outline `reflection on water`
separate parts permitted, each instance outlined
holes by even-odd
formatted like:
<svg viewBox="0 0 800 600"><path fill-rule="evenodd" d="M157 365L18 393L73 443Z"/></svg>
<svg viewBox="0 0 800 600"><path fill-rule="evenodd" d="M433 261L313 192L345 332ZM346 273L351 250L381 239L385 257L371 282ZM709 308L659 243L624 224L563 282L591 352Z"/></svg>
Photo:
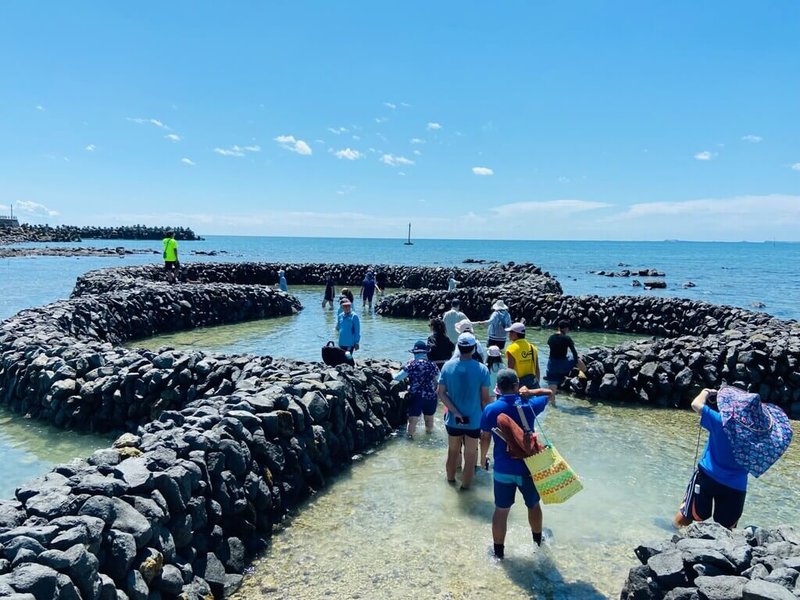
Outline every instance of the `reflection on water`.
<svg viewBox="0 0 800 600"><path fill-rule="evenodd" d="M67 462L75 458L88 456L95 450L106 447L112 442L114 436L103 436L95 434L84 434L58 429L52 426L12 413L4 408L0 408L0 461L3 465L0 483L0 498L11 498L18 486L28 480L51 470L54 465Z"/></svg>
<svg viewBox="0 0 800 600"><path fill-rule="evenodd" d="M542 550L534 552L522 499L512 508L506 545L506 561L492 559L490 522L493 509L491 474L481 471L472 490L463 493L445 483L446 436L439 418L435 434L409 441L398 437L354 467L306 505L286 529L276 535L268 552L257 564L237 598L474 598L483 593L498 598L600 598L617 596L630 567L637 563L631 549L641 541L666 538L665 527L674 513L692 469L699 421L691 412L601 405L564 397L560 407L549 412L541 424L583 480L586 489L562 506L545 506L545 528L553 533ZM800 515L800 489L793 484L800 461L797 445L761 480L752 479L742 524L797 523Z"/></svg>
<svg viewBox="0 0 800 600"><path fill-rule="evenodd" d="M439 417L435 433L412 440L393 439L380 451L362 461L308 503L287 528L274 537L270 550L257 565L237 598L473 598L482 595L499 598L593 598L617 596L630 567L637 563L631 548L644 540L663 539L692 470L698 435L698 417L690 412L617 405L610 406L562 396L558 409L549 409L542 423L558 448L584 480L585 490L563 506L545 507L545 527L553 532L546 547L534 554L524 507L520 498L511 513L504 562L492 559L490 522L493 509L491 474L481 471L472 490L462 493L445 483L446 436ZM320 347L333 336L333 315L320 309L322 287L292 289L306 308L297 316L187 332L135 343L151 347L168 345L226 352L269 354L318 361ZM795 444L778 464L760 480L752 479L742 524L770 525L800 522L800 489L795 485L800 456ZM379 318L359 311L363 320L363 350L359 355L405 360L414 340L428 336L426 322ZM576 332L573 336L579 348L622 343L632 336ZM540 348L543 368L550 331L534 330L527 336ZM479 338L486 339L486 328L478 328Z"/></svg>
<svg viewBox="0 0 800 600"><path fill-rule="evenodd" d="M187 349L200 349L217 352L271 355L300 360L320 360L320 348L330 340L336 341L335 324L335 312L321 309L323 286L292 286L289 291L301 301L304 308L298 315L193 330L164 335L134 342L129 345L153 348L163 345ZM430 332L426 321L380 317L361 309L360 301L356 298L356 310L362 322L361 350L356 353L356 358L386 358L403 361L409 358L408 350L417 339L426 339ZM580 349L598 345L610 346L637 338L632 336L613 333L572 332L572 336ZM539 348L543 370L548 353L546 341L552 332L547 330L530 329L526 337ZM476 335L485 342L487 335L486 326L476 326ZM475 320L488 319L488 315L468 315Z"/></svg>

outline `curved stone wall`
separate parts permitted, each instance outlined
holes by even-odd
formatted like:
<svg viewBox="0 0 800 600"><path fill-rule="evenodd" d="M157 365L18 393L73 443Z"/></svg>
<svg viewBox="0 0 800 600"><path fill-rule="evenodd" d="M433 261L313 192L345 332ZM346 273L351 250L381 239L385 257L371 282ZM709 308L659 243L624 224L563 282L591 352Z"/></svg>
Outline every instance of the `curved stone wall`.
<svg viewBox="0 0 800 600"><path fill-rule="evenodd" d="M120 342L167 331L289 314L301 308L295 298L265 286L213 284L168 286L141 280L126 289L85 296L22 312L0 325L0 400L14 409L65 427L97 430L128 429L112 447L66 465L17 489L14 500L0 502L0 597L17 593L27 600L186 598L222 598L237 588L247 561L265 546L273 525L281 521L289 509L326 484L327 478L351 462L353 456L385 440L405 419L403 385L392 382L388 362L361 362L358 369L251 356L227 356L162 349L157 352L119 347Z"/></svg>
<svg viewBox="0 0 800 600"><path fill-rule="evenodd" d="M329 272L333 275L338 289L347 285L357 293L367 271L382 271L386 274L390 288L420 289L424 288L446 290L451 273L464 287L477 286L499 286L512 279L517 280L525 279L530 289L543 293L561 293L560 283L534 265L528 264L516 265L512 263L477 269L356 264L323 264L315 263L293 264L252 262L248 263L194 263L182 264L181 271L183 280L207 283L274 285L278 282L278 269L284 269L289 286L296 285L324 285ZM113 269L104 269L90 272L78 279L73 295L104 292L116 289L136 287L143 281L163 281L163 268L155 265L147 265Z"/></svg>

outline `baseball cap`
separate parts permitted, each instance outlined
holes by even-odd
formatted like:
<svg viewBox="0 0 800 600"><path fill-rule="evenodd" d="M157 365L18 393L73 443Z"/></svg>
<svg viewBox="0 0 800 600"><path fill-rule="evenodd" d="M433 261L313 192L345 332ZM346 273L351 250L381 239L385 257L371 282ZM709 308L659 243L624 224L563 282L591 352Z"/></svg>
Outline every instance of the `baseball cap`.
<svg viewBox="0 0 800 600"><path fill-rule="evenodd" d="M473 346L477 345L477 341L475 337L472 333L467 332L459 334L457 341L457 345L462 347L466 347Z"/></svg>
<svg viewBox="0 0 800 600"><path fill-rule="evenodd" d="M500 390L509 390L515 384L519 382L518 374L512 369L505 368L500 370L497 374L496 382L497 386Z"/></svg>
<svg viewBox="0 0 800 600"><path fill-rule="evenodd" d="M430 349L426 342L422 340L415 341L414 347L409 351L415 354L424 353L429 353Z"/></svg>
<svg viewBox="0 0 800 600"><path fill-rule="evenodd" d="M504 330L510 332L514 332L520 334L525 334L525 325L520 322L516 322L509 327Z"/></svg>

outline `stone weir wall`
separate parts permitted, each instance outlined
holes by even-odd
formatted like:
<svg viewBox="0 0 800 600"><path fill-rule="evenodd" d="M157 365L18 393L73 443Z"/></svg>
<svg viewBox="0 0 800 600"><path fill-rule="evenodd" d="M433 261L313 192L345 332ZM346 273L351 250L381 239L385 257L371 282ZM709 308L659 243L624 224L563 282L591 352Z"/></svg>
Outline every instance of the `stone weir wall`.
<svg viewBox="0 0 800 600"><path fill-rule="evenodd" d="M289 286L296 285L325 285L328 272L333 275L338 291L343 286L350 286L356 295L368 270L375 272L382 270L387 276L389 287L394 288L416 289L424 288L445 290L451 273L464 287L481 286L498 286L511 281L525 281L529 290L541 293L561 293L561 286L555 279L532 264L517 264L493 265L487 268L456 268L353 264L315 264L249 263L186 263L181 265L181 276L183 280L203 283L274 285L278 282L278 269L284 269ZM93 271L79 278L73 295L94 294L121 288L135 288L143 281L161 281L165 278L161 266L148 265Z"/></svg>
<svg viewBox="0 0 800 600"><path fill-rule="evenodd" d="M14 500L0 501L0 595L22 600L221 599L237 588L247 561L265 547L273 526L358 454L384 441L405 419L404 385L392 382L389 363L367 360L356 369L249 356L224 356L162 348L157 352L127 349L116 345L133 337L201 325L293 313L300 305L290 296L262 286L200 285L166 286L140 281L138 288L81 297L21 313L0 325L0 399L12 408L69 427L102 431L112 428L128 429L112 447L66 465L17 489Z"/></svg>
<svg viewBox="0 0 800 600"><path fill-rule="evenodd" d="M461 299L463 311L476 320L488 318L493 300L504 299L514 320L524 319L530 325L553 328L560 319L568 319L574 328L593 331L613 331L658 337L629 343L612 348L594 348L584 355L588 367L587 378L570 378L564 386L577 394L600 399L630 401L661 406L686 406L699 388L729 384L760 393L763 400L779 404L792 418L800 418L800 325L793 321L783 321L762 313L685 299L644 296L575 296L530 293L523 282L492 287L473 287L450 292L427 290L403 292L386 297L376 308L380 315L420 319L441 314L449 308L449 299L455 297Z"/></svg>
<svg viewBox="0 0 800 600"><path fill-rule="evenodd" d="M299 301L284 293L260 286L189 285L169 286L143 283L137 289L78 298L24 311L0 324L0 401L15 411L49 421L61 427L102 431L122 428L128 430L153 418L160 410L178 406L210 392L224 393L229 387L221 383L235 372L234 366L210 362L197 353L156 353L145 350L129 350L116 346L124 341L190 328L291 314L300 309Z"/></svg>
<svg viewBox="0 0 800 600"><path fill-rule="evenodd" d="M674 535L672 539L639 545L634 552L642 564L631 569L620 596L621 600L703 600L707 599L744 600L793 600L800 596L800 534L792 526L784 525L771 529L752 527L730 531L713 522L691 524L681 535Z"/></svg>

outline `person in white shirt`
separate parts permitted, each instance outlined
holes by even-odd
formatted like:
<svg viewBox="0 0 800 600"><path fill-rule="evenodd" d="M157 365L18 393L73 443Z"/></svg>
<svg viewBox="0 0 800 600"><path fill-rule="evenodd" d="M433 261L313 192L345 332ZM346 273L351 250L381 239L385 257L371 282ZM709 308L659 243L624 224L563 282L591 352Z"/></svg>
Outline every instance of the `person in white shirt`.
<svg viewBox="0 0 800 600"><path fill-rule="evenodd" d="M460 301L454 298L451 302L451 309L444 313L442 319L445 325L445 326L447 336L455 345L459 334L456 330L456 323L467 319L466 315L460 311Z"/></svg>

